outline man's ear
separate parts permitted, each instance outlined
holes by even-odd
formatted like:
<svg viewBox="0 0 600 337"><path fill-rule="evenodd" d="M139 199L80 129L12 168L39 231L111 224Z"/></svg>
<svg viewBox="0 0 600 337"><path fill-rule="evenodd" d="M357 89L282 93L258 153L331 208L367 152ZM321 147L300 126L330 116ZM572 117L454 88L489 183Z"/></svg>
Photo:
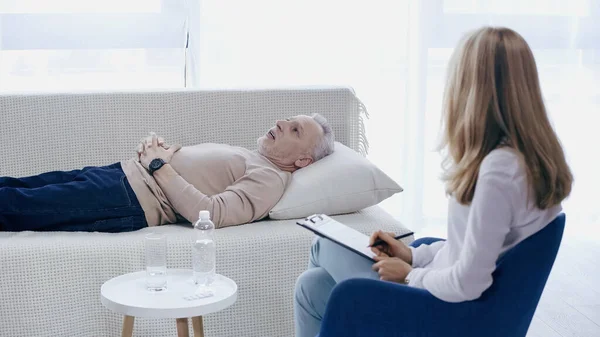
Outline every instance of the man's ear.
<svg viewBox="0 0 600 337"><path fill-rule="evenodd" d="M301 157L301 158L295 161L295 163L294 163L296 167L301 168L305 167L313 163L313 158L311 157Z"/></svg>

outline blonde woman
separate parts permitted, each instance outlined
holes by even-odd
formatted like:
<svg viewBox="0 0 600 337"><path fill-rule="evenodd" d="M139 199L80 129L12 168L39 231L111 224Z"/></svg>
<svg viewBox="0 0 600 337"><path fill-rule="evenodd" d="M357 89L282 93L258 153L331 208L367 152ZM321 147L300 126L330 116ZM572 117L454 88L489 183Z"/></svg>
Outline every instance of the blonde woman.
<svg viewBox="0 0 600 337"><path fill-rule="evenodd" d="M393 239L392 233L375 232L370 240L382 239L387 243L373 248L377 262L373 263L325 239L316 240L311 250L309 268L297 280L294 303L297 337L317 336L330 292L336 284L348 278L371 278L402 283L425 289L438 298L448 302L459 302L477 299L493 282L492 276L499 256L528 237L542 229L562 211L561 202L569 195L573 179L560 143L550 123L543 101L534 57L527 43L518 33L506 28L484 27L465 36L456 50L450 63L443 108L444 117L442 150L446 154L444 179L449 200L447 240L413 248Z"/></svg>

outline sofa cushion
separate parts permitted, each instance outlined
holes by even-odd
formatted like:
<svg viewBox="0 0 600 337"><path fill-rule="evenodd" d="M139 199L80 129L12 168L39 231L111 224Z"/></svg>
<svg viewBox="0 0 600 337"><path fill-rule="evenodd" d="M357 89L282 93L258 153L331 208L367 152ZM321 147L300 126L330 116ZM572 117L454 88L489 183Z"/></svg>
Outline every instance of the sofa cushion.
<svg viewBox="0 0 600 337"><path fill-rule="evenodd" d="M123 317L104 307L100 300L100 289L103 283L117 275L144 270L144 236L152 231L168 235L167 268L180 269L191 268L191 248L194 231L189 223L145 228L137 231L120 233L52 232L0 232L0 252L2 271L0 301L0 322L0 336L26 336L47 337L70 336L120 336ZM234 280L238 286L238 298L235 304L225 310L204 317L205 336L233 337L268 336L293 336L293 289L297 278L307 267L313 233L295 224L294 220L265 221L215 230L216 254L216 272ZM402 234L410 231L382 209L376 206L353 214L336 216L335 219L367 235L379 229ZM140 317L135 319L135 336L171 337L175 335L175 321L170 319L157 319ZM402 240L408 244L413 241L411 237Z"/></svg>

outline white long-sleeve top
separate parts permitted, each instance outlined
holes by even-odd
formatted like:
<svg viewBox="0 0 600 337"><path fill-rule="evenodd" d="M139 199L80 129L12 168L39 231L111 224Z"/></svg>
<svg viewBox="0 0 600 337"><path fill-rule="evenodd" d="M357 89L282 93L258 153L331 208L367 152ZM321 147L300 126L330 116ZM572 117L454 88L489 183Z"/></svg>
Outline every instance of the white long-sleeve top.
<svg viewBox="0 0 600 337"><path fill-rule="evenodd" d="M461 205L452 197L449 202L447 240L412 248L413 259L412 264L413 270L408 274L409 286L426 289L436 297L447 302L459 302L477 299L492 283L492 274L496 267L496 262L499 256L523 240L542 229L554 219L563 209L559 204L544 211L536 207L533 191L529 187L524 163L520 154L510 147L502 147L494 150L485 157L481 165L474 196L470 205Z"/></svg>

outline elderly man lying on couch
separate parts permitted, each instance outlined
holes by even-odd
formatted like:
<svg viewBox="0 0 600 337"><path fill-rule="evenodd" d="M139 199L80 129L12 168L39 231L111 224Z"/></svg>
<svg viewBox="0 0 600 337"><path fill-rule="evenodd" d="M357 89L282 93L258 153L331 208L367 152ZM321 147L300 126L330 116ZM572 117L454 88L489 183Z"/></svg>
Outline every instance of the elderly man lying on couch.
<svg viewBox="0 0 600 337"><path fill-rule="evenodd" d="M140 142L137 158L101 167L89 167L67 172L50 172L23 178L0 177L0 231L86 231L121 232L137 230L144 227L175 223L181 220L196 221L200 210L209 210L217 228L247 223L264 218L280 199L294 171L310 164L332 153L334 148L334 136L325 118L317 113L311 116L300 115L279 122L258 140L258 150L254 151L228 145L207 143L183 148L179 145L168 146L154 134Z"/></svg>

